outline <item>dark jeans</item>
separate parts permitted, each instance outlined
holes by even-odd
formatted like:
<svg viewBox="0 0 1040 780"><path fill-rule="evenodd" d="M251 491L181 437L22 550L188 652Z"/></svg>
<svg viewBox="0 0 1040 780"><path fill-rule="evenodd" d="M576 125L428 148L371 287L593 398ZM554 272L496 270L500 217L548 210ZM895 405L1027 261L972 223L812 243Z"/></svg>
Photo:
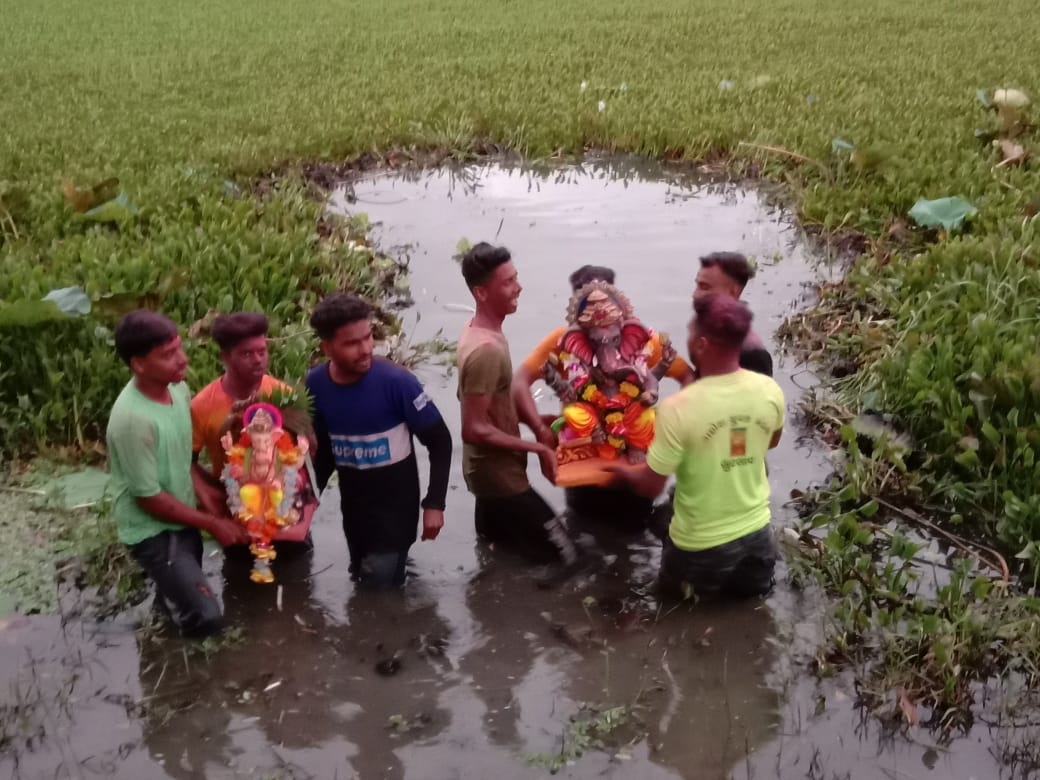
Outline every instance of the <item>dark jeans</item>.
<svg viewBox="0 0 1040 780"><path fill-rule="evenodd" d="M690 587L697 598L723 596L740 598L766 595L774 584L773 573L777 555L777 548L771 527L768 526L726 544L700 551L686 551L675 546L670 537L664 538L659 585L666 595L686 597Z"/></svg>
<svg viewBox="0 0 1040 780"><path fill-rule="evenodd" d="M368 589L380 589L400 587L404 585L406 578L406 565L411 544L396 550L384 550L374 551L367 547L365 538L356 532L350 525L357 519L349 521L345 512L343 526L348 548L349 560L348 571L352 578L360 587Z"/></svg>
<svg viewBox="0 0 1040 780"><path fill-rule="evenodd" d="M187 637L204 637L220 632L223 626L221 607L202 570L202 537L197 529L188 528L178 531L165 531L130 547L131 554L156 586L157 596L166 607L181 633Z"/></svg>
<svg viewBox="0 0 1040 780"><path fill-rule="evenodd" d="M366 589L383 589L400 587L404 585L406 577L406 570L409 548L403 550L386 552L371 552L362 557L356 575L359 587Z"/></svg>
<svg viewBox="0 0 1040 780"><path fill-rule="evenodd" d="M531 488L524 492L516 495L500 497L475 497L475 524L477 536L482 539L519 553L537 563L549 563L559 561L570 563L576 559L577 553L564 524L544 499Z"/></svg>

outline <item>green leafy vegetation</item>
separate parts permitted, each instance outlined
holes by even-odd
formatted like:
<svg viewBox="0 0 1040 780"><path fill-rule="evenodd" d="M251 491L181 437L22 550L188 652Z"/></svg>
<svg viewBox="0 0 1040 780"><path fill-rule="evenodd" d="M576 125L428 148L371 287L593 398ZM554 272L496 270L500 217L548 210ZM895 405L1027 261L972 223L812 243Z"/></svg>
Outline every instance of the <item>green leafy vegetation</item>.
<svg viewBox="0 0 1040 780"><path fill-rule="evenodd" d="M216 349L198 349L205 341L198 324L212 310L265 310L273 320L272 335L280 340L271 360L275 374L299 379L307 368L313 348L304 318L318 296L332 289L349 288L377 297L380 277L370 271L376 257L362 242L350 241L349 222L324 220L329 237L319 244L316 230L322 206L298 187L288 186L263 201L213 198L207 218L183 213L154 218L150 230L132 237L97 227L84 232L69 226L70 234L56 243L46 270L39 264L38 247L29 242L9 248L0 282L0 297L10 302L0 305L0 427L5 448L77 442L81 447L101 436L110 405L129 374L114 354L112 331L119 316L137 306L164 310L185 326L192 363L189 383L196 388L218 373ZM89 314L66 315L54 300L42 301L54 288L77 286L89 300Z"/></svg>
<svg viewBox="0 0 1040 780"><path fill-rule="evenodd" d="M865 496L887 495L965 527L967 534L995 536L1023 562L1027 581L1033 582L1040 559L1036 544L1040 537L1040 496L1036 489L1040 475L1040 362L1035 339L1040 300L1040 276L1035 267L1032 247L1011 236L970 237L929 246L910 258L890 259L877 254L863 258L840 286L825 289L818 308L789 322L786 331L851 373L835 387L839 409L831 419L840 425L860 410L883 411L905 440L904 453L887 453L886 476L861 485Z"/></svg>
<svg viewBox="0 0 1040 780"><path fill-rule="evenodd" d="M573 765L587 753L594 751L607 751L617 754L645 737L645 728L638 719L632 706L624 705L608 707L584 702L569 720L561 737L558 751L527 756L527 764L547 769L553 775L568 766Z"/></svg>
<svg viewBox="0 0 1040 780"><path fill-rule="evenodd" d="M790 556L793 584L804 587L811 582L823 587L835 601L825 621L826 642L816 658L817 671L825 675L838 667L853 666L862 702L878 713L935 729L947 737L970 727L982 683L1019 682L1032 689L1040 672L1034 662L1040 649L1040 599L1020 592L1012 584L1008 564L997 550L944 529L912 509L894 505L879 496L891 491L905 496L909 471L904 460L912 454L906 440L880 425L843 425L840 432L847 454L845 473L828 486L799 498L804 509L802 527L786 532L795 554Z"/></svg>

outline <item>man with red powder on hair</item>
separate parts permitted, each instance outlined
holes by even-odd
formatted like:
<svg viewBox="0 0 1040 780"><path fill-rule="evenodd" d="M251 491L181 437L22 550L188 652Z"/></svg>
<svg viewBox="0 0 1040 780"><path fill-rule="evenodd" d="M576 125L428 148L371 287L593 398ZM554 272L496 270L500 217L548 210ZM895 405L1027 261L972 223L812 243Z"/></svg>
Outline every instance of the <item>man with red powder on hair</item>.
<svg viewBox="0 0 1040 780"><path fill-rule="evenodd" d="M614 464L605 468L648 498L660 494L669 476L676 474L674 513L664 542L659 583L665 592L683 596L754 596L767 594L772 586L777 547L770 527L769 488L765 462L766 451L778 445L784 421L784 400L781 388L770 377L741 367L741 351L751 330L752 314L742 302L722 293L706 293L694 297L694 315L688 331L688 349L699 379L658 406L655 437L644 465Z"/></svg>

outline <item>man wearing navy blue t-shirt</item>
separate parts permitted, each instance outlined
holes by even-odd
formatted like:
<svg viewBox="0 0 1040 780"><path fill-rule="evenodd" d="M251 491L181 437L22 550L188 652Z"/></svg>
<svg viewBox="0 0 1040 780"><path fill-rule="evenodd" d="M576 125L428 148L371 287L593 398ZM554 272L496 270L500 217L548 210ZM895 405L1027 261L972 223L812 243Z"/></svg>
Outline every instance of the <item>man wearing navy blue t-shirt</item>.
<svg viewBox="0 0 1040 780"><path fill-rule="evenodd" d="M364 586L381 587L403 585L408 550L416 539L420 502L420 484L413 444L413 435L430 451L430 482L422 507L423 540L435 538L442 527L452 448L451 436L440 414L413 374L388 360L374 357L370 306L355 295L337 293L319 302L310 319L328 361L310 370L305 383L314 401L313 420L318 443L315 464L318 486L323 491L334 469L339 475L343 524L351 560L350 572Z"/></svg>

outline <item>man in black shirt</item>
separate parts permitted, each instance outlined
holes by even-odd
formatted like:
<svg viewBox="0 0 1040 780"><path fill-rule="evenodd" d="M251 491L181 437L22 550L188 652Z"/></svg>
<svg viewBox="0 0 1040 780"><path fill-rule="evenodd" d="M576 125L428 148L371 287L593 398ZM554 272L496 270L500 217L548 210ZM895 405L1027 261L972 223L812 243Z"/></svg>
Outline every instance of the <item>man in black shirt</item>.
<svg viewBox="0 0 1040 780"><path fill-rule="evenodd" d="M755 274L755 270L745 255L734 252L714 252L700 258L701 267L696 276L693 300L697 301L713 294L721 294L739 300L747 283ZM762 340L753 330L749 330L740 351L739 364L741 368L771 377L773 373L773 360ZM673 485L666 502L656 504L651 512L650 531L663 540L667 537L669 524L671 520L675 489Z"/></svg>
<svg viewBox="0 0 1040 780"><path fill-rule="evenodd" d="M697 300L711 294L722 294L736 299L740 298L747 283L755 275L755 271L745 255L734 252L716 252L700 257L701 268L697 274L693 299ZM740 367L749 370L772 377L773 369L772 358L761 339L755 332L751 330L745 340L740 353Z"/></svg>

